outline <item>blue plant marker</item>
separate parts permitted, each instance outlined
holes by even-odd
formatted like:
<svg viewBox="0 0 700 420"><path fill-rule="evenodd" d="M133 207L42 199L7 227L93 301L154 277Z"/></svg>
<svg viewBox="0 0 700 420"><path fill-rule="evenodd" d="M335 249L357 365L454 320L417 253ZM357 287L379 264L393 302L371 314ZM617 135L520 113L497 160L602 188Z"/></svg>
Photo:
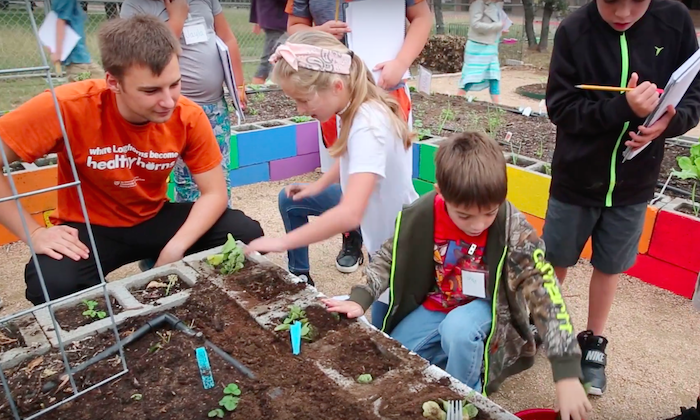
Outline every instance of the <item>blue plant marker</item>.
<svg viewBox="0 0 700 420"><path fill-rule="evenodd" d="M209 361L207 353L205 347L198 347L195 351L200 373L202 380L204 389L210 389L215 386Z"/></svg>
<svg viewBox="0 0 700 420"><path fill-rule="evenodd" d="M301 329L302 325L300 321L295 321L293 325L292 325L290 329L290 333L292 345L293 354L297 356L300 352L301 338Z"/></svg>

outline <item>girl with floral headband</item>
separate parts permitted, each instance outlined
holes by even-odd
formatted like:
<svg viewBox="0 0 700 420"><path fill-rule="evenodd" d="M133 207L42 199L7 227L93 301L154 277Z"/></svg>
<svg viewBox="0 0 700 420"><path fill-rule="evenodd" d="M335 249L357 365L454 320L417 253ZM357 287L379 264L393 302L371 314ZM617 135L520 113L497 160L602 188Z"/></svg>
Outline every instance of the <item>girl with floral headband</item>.
<svg viewBox="0 0 700 420"><path fill-rule="evenodd" d="M329 149L330 155L336 158L332 168L314 183L289 185L279 193L279 207L287 234L280 238L263 237L250 243L248 252L288 252L288 267L291 272L313 284L309 271L308 245L360 227L363 240L370 255L378 250L383 242L392 236L396 217L402 207L418 198L411 179L412 167L411 145L413 137L405 120L399 103L375 83L371 73L361 59L330 34L318 31L304 31L292 35L285 44L280 45L270 60L275 64L272 77L287 95L296 101L299 112L323 121L336 114L341 116L341 129L337 140ZM307 224L309 216L319 216L313 223Z"/></svg>

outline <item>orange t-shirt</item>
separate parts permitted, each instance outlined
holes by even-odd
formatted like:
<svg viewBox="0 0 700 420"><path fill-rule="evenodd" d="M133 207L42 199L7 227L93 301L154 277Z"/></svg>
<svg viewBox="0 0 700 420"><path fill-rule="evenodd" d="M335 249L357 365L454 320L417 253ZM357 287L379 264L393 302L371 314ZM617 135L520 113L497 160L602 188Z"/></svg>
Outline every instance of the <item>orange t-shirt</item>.
<svg viewBox="0 0 700 420"><path fill-rule="evenodd" d="M115 94L107 88L105 80L88 80L57 87L55 90L84 197L89 219L92 224L109 227L131 227L154 217L167 201L167 179L180 156L192 173L197 174L211 170L221 163L222 155L209 121L201 108L189 99L181 96L172 116L166 123L137 125L127 122L118 111ZM0 118L0 137L24 162L30 162L49 153L58 153L58 184L74 182L74 177L51 93L46 91L28 101L18 108ZM52 217L52 223L85 222L82 212L76 187L67 187L57 191L57 210Z"/></svg>

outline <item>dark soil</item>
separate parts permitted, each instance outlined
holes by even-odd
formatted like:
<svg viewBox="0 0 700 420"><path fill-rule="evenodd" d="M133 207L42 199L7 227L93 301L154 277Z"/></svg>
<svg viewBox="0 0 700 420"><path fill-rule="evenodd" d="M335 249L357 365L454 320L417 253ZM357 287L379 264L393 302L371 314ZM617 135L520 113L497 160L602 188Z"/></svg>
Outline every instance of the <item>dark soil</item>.
<svg viewBox="0 0 700 420"><path fill-rule="evenodd" d="M412 93L414 120L422 124L424 130L430 130L430 134L438 136L448 136L456 132L471 130L482 130L500 142L504 151L550 163L552 158L555 145L556 127L545 117L532 116L525 117L517 113L503 110L489 103L481 102L467 102L463 97L435 94L428 96L421 93ZM667 143L658 180L663 186L672 169L679 169L676 160L677 156L689 155L689 148ZM693 182L672 177L668 185L690 192ZM674 197L688 198L688 195L672 191L667 189L664 194ZM511 140L505 143L506 133L512 132ZM657 187L659 193L662 187Z"/></svg>
<svg viewBox="0 0 700 420"><path fill-rule="evenodd" d="M0 352L5 352L17 348L26 346L26 344L18 326L13 322L8 322L0 325Z"/></svg>
<svg viewBox="0 0 700 420"><path fill-rule="evenodd" d="M257 125L268 128L281 126L284 125L280 122L276 121L268 121L259 124Z"/></svg>
<svg viewBox="0 0 700 420"><path fill-rule="evenodd" d="M61 328L65 331L70 331L101 319L97 317L88 317L82 313L88 308L81 300L81 302L73 306L61 308L55 311L55 317ZM104 297L100 295L100 297L89 299L98 302L98 304L94 311L103 311L106 313L106 317L109 317ZM113 312L115 316L124 310L122 307L114 297L110 297Z"/></svg>
<svg viewBox="0 0 700 420"><path fill-rule="evenodd" d="M355 332L349 337L337 334L327 339L326 344L339 344L335 351L329 353L329 361L331 366L349 379L357 380L358 376L364 374L370 374L375 381L386 373L399 367L401 363L400 359L393 354L388 347L396 348L398 344L378 344L368 332L364 331L360 333Z"/></svg>
<svg viewBox="0 0 700 420"><path fill-rule="evenodd" d="M382 397L381 413L385 418L422 420L422 403L428 399L458 399L445 382L423 382L424 388L412 395L410 390L420 379L418 372L402 372L393 379L391 387L367 385L361 389L374 389L370 401L362 401L326 376L305 353L299 356L292 355L287 342L272 332L264 329L238 304L210 282L202 281L195 286L187 302L172 311L174 315L252 370L258 379L248 379L208 349L209 358L216 387L209 390L203 389L193 351L204 343L178 332L150 333L124 350L129 372L123 376L44 415L41 419L102 420L120 420L130 418L152 420L170 419L177 420L205 419L210 410L217 408L224 386L236 382L242 391L238 408L225 418L238 419L315 419L374 420L371 401ZM26 417L71 395L70 384L62 379L63 369L60 355L55 351L33 360L29 360L6 373L21 415ZM121 371L121 364L113 357L75 374L75 381L80 389L85 389ZM68 356L73 366L90 358L114 342L112 333L103 333L92 339L68 347ZM357 336L352 334L332 334L334 347L352 363L352 353L361 352L353 363L370 366L372 347L362 349ZM122 338L132 333L154 315L144 318L127 320L119 327ZM11 419L11 413L6 404L0 407L0 419ZM387 366L377 366L373 372L381 372ZM321 341L309 346L324 346L325 342ZM5 398L0 389L0 398Z"/></svg>
<svg viewBox="0 0 700 420"><path fill-rule="evenodd" d="M347 327L355 322L348 319L347 317L339 315L336 317L322 306L311 305L304 308L308 320L315 330L315 335L314 340L319 340L325 337L330 331L340 331Z"/></svg>
<svg viewBox="0 0 700 420"><path fill-rule="evenodd" d="M264 267L247 261L245 266L239 271L231 275L225 279L226 286L234 290L238 290L246 292L261 301L266 302L274 299L284 293L294 294L304 289L306 284L300 283L291 283L286 280L286 272L281 268L274 266Z"/></svg>
<svg viewBox="0 0 700 420"><path fill-rule="evenodd" d="M41 167L46 166L53 165L57 164L57 157L53 156L51 157L43 157L35 160L34 163L37 166Z"/></svg>
<svg viewBox="0 0 700 420"><path fill-rule="evenodd" d="M176 279L169 291L167 286L169 284L170 280L169 276L160 277L152 280L139 289L131 290L132 295L140 302L144 304L150 304L158 300L167 296L171 296L177 293L190 288L190 286L177 275L173 274ZM149 289L146 287L153 282L158 282L166 285L165 287L153 287Z"/></svg>
<svg viewBox="0 0 700 420"><path fill-rule="evenodd" d="M537 83L535 84L525 85L517 88L516 92L524 96L529 97L533 99L543 99L546 93L546 89L547 83Z"/></svg>
<svg viewBox="0 0 700 420"><path fill-rule="evenodd" d="M10 163L9 168L10 166L10 172L16 172L24 169L24 167L21 162L17 161ZM3 169L3 173L7 173L7 169L4 164L5 163L0 160L0 165L1 165Z"/></svg>
<svg viewBox="0 0 700 420"><path fill-rule="evenodd" d="M453 35L435 35L430 37L421 53L414 63L422 65L436 74L443 73L455 73L460 72L464 61L464 51L466 43L466 38L461 36Z"/></svg>
<svg viewBox="0 0 700 420"><path fill-rule="evenodd" d="M691 204L683 204L676 209L677 211L691 216L698 217L699 217L695 212ZM695 204L695 210L700 209L700 202L699 204Z"/></svg>
<svg viewBox="0 0 700 420"><path fill-rule="evenodd" d="M240 132L244 132L257 130L260 129L256 127L251 125L242 125L240 126L236 126L234 129L235 131Z"/></svg>
<svg viewBox="0 0 700 420"><path fill-rule="evenodd" d="M245 123L252 123L278 119L284 119L293 117L298 115L296 108L295 102L292 100L281 91L272 91L270 92L260 93L253 95L249 95L248 109L245 112ZM236 122L235 116L232 116L232 122Z"/></svg>

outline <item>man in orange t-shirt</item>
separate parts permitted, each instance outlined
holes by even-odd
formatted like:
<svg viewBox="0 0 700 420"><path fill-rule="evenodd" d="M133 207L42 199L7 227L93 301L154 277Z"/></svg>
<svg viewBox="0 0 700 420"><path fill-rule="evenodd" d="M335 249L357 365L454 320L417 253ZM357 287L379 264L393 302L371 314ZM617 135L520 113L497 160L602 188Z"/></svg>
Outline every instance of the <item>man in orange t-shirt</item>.
<svg viewBox="0 0 700 420"><path fill-rule="evenodd" d="M187 254L222 245L229 233L245 243L264 235L260 225L240 211L227 209L227 192L221 165L222 155L208 119L201 108L189 99L180 96L179 44L166 25L154 17L136 16L129 19L116 19L108 21L100 32L100 48L106 74L105 80L90 80L59 86L55 91L65 128L66 142L50 91L40 94L0 119L0 139L10 162L19 159L29 163L49 153L58 154L58 183L63 184L75 182L69 158L72 154L102 269L105 275L123 265L153 257L159 266L180 260ZM26 242L34 245L50 300L77 292L100 283L95 257L87 245L90 241L77 186L59 189L57 210L51 219L58 226L47 228L39 225L25 212L30 237L25 234L16 204L11 201L0 203L0 223ZM166 180L180 156L187 164L202 195L195 203L169 203L166 197ZM25 269L26 298L36 305L45 302L36 267L31 260ZM8 180L4 176L0 180L0 198L11 194Z"/></svg>

